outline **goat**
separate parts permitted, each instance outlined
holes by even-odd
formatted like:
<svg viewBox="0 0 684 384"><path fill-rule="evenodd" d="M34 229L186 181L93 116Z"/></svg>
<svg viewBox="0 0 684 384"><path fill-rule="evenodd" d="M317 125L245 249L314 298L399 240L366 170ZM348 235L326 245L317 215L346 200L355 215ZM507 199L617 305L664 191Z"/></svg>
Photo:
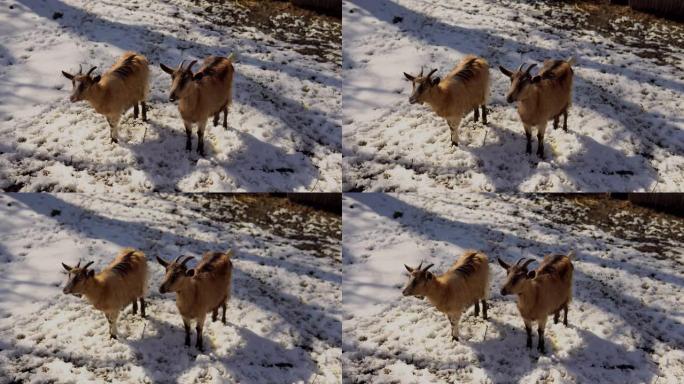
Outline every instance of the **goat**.
<svg viewBox="0 0 684 384"><path fill-rule="evenodd" d="M450 129L452 145L458 146L458 129L463 116L470 110L474 110L474 121L477 122L479 118L479 110L481 106L483 124L487 125L487 112L486 103L489 92L489 65L485 59L472 55L468 55L460 61L443 80L438 77L432 78L432 74L438 70L434 69L424 76L422 68L419 75L414 76L404 72L405 78L413 83L413 92L409 99L410 104L421 103L427 103L438 116L445 118Z"/></svg>
<svg viewBox="0 0 684 384"><path fill-rule="evenodd" d="M422 262L416 269L404 265L410 275L410 279L403 291L403 296L427 297L431 304L435 306L438 311L445 313L452 327L452 339L458 342L458 326L463 310L474 303L475 309L474 315L478 316L480 312L479 302L481 299L482 305L483 319L487 320L487 303L489 280L488 258L484 253L475 251L466 251L444 274L437 276L428 271L434 264L430 264L421 270Z"/></svg>
<svg viewBox="0 0 684 384"><path fill-rule="evenodd" d="M234 71L231 54L228 58L212 56L207 57L204 61L203 65L197 73L193 74L191 69L197 60L192 61L187 67L183 66L184 60L175 70L163 64L160 64L161 69L172 76L172 82L169 100L173 102L179 100L178 108L184 123L186 134L186 150L191 151L192 147L191 140L192 124L196 123L198 127L198 141L197 152L204 157L204 132L209 116L214 115L214 127L218 123L220 112L224 112L223 126L227 130L227 112L232 100L232 87Z"/></svg>
<svg viewBox="0 0 684 384"><path fill-rule="evenodd" d="M185 330L185 345L190 347L190 328L192 320L196 320L196 330L197 334L196 347L203 352L202 332L207 312L212 311L212 321L216 321L219 307L223 309L222 323L226 324L226 307L231 294L232 263L230 259L232 251L226 253L214 252L206 252L200 262L195 269L188 269L185 264L194 257L190 256L186 257L181 255L172 262L168 262L157 256L157 260L166 270L164 281L160 287L160 293L176 292L177 296L176 305L183 319Z"/></svg>
<svg viewBox="0 0 684 384"><path fill-rule="evenodd" d="M71 103L87 99L96 112L105 116L110 127L110 134L111 142L118 143L118 126L122 114L132 106L134 110L134 118L138 118L139 113L138 104L142 109L142 120L147 122L147 107L145 100L148 93L149 63L144 56L131 52L125 52L106 73L91 78L91 74L97 67L92 67L86 74L82 74L82 70L79 66L79 72L74 75L62 71L63 76L72 81L73 90L70 99Z"/></svg>
<svg viewBox="0 0 684 384"><path fill-rule="evenodd" d="M524 322L527 335L527 347L532 348L532 323L536 321L538 325L538 349L541 353L545 353L544 336L544 330L548 315L554 313L554 323L558 322L560 311L564 309L564 325L568 326L568 307L572 297L572 277L574 268L571 261L572 253L568 255L546 255L537 269L527 272L527 266L535 260L522 258L514 265L509 265L499 258L497 258L500 265L506 270L507 276L506 282L501 290L501 295L518 294L517 306Z"/></svg>
<svg viewBox="0 0 684 384"><path fill-rule="evenodd" d="M538 142L537 154L540 158L544 159L544 148L543 143L547 122L552 119L554 120L554 128L558 128L559 116L564 115L563 128L567 133L567 118L572 96L573 70L574 59L570 57L567 61L557 60L546 60L540 72L533 77L530 72L537 64L532 64L523 70L524 63L514 72L499 65L499 70L511 80L511 86L506 98L508 103L517 102L518 113L524 127L526 136L526 153L531 154L531 142L532 128L536 126Z"/></svg>
<svg viewBox="0 0 684 384"><path fill-rule="evenodd" d="M146 317L144 297L148 278L147 261L143 252L131 248L127 248L122 250L114 260L104 269L96 275L94 270L88 269L92 261L80 268L80 262L74 267L62 263L63 268L69 273L69 280L63 290L63 294L72 294L78 297L82 295L98 310L103 311L109 324L110 338L117 339L117 321L120 310L127 305L132 303L133 309L133 314L137 314L137 300L140 301L141 317Z"/></svg>

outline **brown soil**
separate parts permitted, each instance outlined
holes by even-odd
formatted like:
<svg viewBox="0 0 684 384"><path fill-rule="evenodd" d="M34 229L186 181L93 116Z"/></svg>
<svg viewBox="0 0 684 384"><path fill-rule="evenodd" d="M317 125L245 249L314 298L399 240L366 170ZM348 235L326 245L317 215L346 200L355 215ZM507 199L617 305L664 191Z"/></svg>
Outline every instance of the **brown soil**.
<svg viewBox="0 0 684 384"><path fill-rule="evenodd" d="M206 15L213 23L234 28L254 28L270 35L278 40L296 45L294 50L302 54L316 56L318 61L325 62L337 62L341 67L342 26L341 17L336 17L297 7L286 1L262 0L194 0L195 4L204 8Z"/></svg>
<svg viewBox="0 0 684 384"><path fill-rule="evenodd" d="M668 55L674 48L678 50L684 49L684 23L666 19L647 13L636 11L625 5L611 5L608 0L563 0L561 4L570 5L584 17L580 18L573 17L569 20L562 18L555 19L551 16L549 22L556 27L563 29L574 28L578 27L583 29L592 30L620 44L640 49L636 54L643 58L654 59L661 64L672 63L673 58ZM634 26L638 23L639 27Z"/></svg>
<svg viewBox="0 0 684 384"><path fill-rule="evenodd" d="M197 211L212 220L235 223L240 221L251 223L280 237L295 240L292 244L296 248L307 251L313 251L317 257L324 257L331 254L330 249L341 249L342 220L340 215L312 208L291 202L285 197L262 194L213 194L190 194L191 198L198 204ZM341 251L335 253L335 258L341 261Z"/></svg>
<svg viewBox="0 0 684 384"><path fill-rule="evenodd" d="M551 194L540 198L547 201L546 210L552 211L559 223L570 225L578 225L586 228L593 226L618 238L639 243L638 249L643 252L653 252L656 258L665 257L665 249L677 249L684 241L684 220L680 217L636 205L628 201L611 198L608 194Z"/></svg>

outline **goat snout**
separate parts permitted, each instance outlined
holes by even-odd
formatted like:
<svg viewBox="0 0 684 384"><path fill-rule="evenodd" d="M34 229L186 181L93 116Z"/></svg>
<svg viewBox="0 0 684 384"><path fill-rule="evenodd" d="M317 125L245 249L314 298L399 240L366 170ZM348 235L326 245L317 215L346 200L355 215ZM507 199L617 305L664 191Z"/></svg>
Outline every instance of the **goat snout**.
<svg viewBox="0 0 684 384"><path fill-rule="evenodd" d="M409 98L410 105L411 104L416 104L418 102L417 98L416 98L412 96L412 97Z"/></svg>
<svg viewBox="0 0 684 384"><path fill-rule="evenodd" d="M159 290L160 293L163 294L167 293L168 291L167 287L164 285L162 285Z"/></svg>
<svg viewBox="0 0 684 384"><path fill-rule="evenodd" d="M509 103L513 103L515 101L511 95L508 95L506 99L507 102Z"/></svg>
<svg viewBox="0 0 684 384"><path fill-rule="evenodd" d="M78 97L75 95L71 95L69 100L72 102L76 102L78 101Z"/></svg>

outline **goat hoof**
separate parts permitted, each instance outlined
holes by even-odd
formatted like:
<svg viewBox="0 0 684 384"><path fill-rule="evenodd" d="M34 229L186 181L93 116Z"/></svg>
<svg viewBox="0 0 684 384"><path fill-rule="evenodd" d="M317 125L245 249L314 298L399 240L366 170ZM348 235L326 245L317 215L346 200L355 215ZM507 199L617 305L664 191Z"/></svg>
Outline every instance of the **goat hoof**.
<svg viewBox="0 0 684 384"><path fill-rule="evenodd" d="M451 145L454 147L458 147L460 145L458 143L454 142L453 141Z"/></svg>
<svg viewBox="0 0 684 384"><path fill-rule="evenodd" d="M459 340L458 336L452 336L452 341L459 341Z"/></svg>
<svg viewBox="0 0 684 384"><path fill-rule="evenodd" d="M110 333L110 339L115 339L116 341L117 337L116 335L111 335Z"/></svg>

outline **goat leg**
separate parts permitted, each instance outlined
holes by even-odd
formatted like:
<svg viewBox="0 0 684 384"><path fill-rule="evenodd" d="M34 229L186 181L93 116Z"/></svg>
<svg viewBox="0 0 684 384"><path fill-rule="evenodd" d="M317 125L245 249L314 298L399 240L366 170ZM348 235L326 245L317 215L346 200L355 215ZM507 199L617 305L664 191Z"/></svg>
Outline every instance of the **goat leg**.
<svg viewBox="0 0 684 384"><path fill-rule="evenodd" d="M141 101L142 116L142 120L145 122L147 122L147 106L145 102L143 101Z"/></svg>
<svg viewBox="0 0 684 384"><path fill-rule="evenodd" d="M186 346L190 346L190 324L189 320L183 319L184 326L185 332L185 344Z"/></svg>
<svg viewBox="0 0 684 384"><path fill-rule="evenodd" d="M526 152L527 154L531 154L531 127L526 125L524 125L525 132L526 138Z"/></svg>
<svg viewBox="0 0 684 384"><path fill-rule="evenodd" d="M527 335L527 343L526 345L528 349L531 349L532 347L532 333L531 324L527 323L525 323L525 328Z"/></svg>
<svg viewBox="0 0 684 384"><path fill-rule="evenodd" d="M566 302L564 309L564 319L563 323L567 328L568 324L568 305Z"/></svg>
<svg viewBox="0 0 684 384"><path fill-rule="evenodd" d="M216 113L213 117L213 126L217 126L219 121L220 113L220 111Z"/></svg>
<svg viewBox="0 0 684 384"><path fill-rule="evenodd" d="M559 116L561 115L558 115L554 117L553 127L555 129L553 130L558 129L559 121Z"/></svg>
<svg viewBox="0 0 684 384"><path fill-rule="evenodd" d="M198 320L196 327L197 336L196 347L197 348L202 352L204 351L203 344L203 338L202 333L203 329L202 326Z"/></svg>
<svg viewBox="0 0 684 384"><path fill-rule="evenodd" d="M192 147L191 142L191 132L192 126L190 122L188 121L184 121L184 125L186 134L186 149L187 151L191 151Z"/></svg>
<svg viewBox="0 0 684 384"><path fill-rule="evenodd" d="M538 330L538 349L540 353L544 354L545 352L544 333L544 328L541 327L541 325L539 325Z"/></svg>
<svg viewBox="0 0 684 384"><path fill-rule="evenodd" d="M479 302L475 301L477 302L474 305L474 316L477 317L479 316L480 310Z"/></svg>
<svg viewBox="0 0 684 384"><path fill-rule="evenodd" d="M225 300L222 305L223 312L222 317L222 323L225 324L226 324L226 312L227 304ZM566 311L566 320L567 318L567 309Z"/></svg>
<svg viewBox="0 0 684 384"><path fill-rule="evenodd" d="M139 110L138 105L136 102L133 107L134 119L137 119L139 115Z"/></svg>
<svg viewBox="0 0 684 384"><path fill-rule="evenodd" d="M226 103L223 108L224 115L223 124L225 130L229 129L228 128L227 122L227 118L228 108Z"/></svg>
<svg viewBox="0 0 684 384"><path fill-rule="evenodd" d="M488 307L486 300L482 299L483 315L483 319L486 320L488 319L487 311Z"/></svg>
<svg viewBox="0 0 684 384"><path fill-rule="evenodd" d="M146 317L146 310L145 312L146 307L146 303L143 297L140 297L140 299L141 317L144 318Z"/></svg>
<svg viewBox="0 0 684 384"><path fill-rule="evenodd" d="M564 117L563 126L564 131L567 132L568 130L567 123L568 113L568 109L567 106L563 112Z"/></svg>
<svg viewBox="0 0 684 384"><path fill-rule="evenodd" d="M212 314L212 322L215 322L217 320L218 314L218 307L217 307L213 309Z"/></svg>
<svg viewBox="0 0 684 384"><path fill-rule="evenodd" d="M557 324L559 319L560 313L560 309L554 313L554 324Z"/></svg>
<svg viewBox="0 0 684 384"><path fill-rule="evenodd" d="M484 125L488 125L487 116L488 111L486 105L483 104L481 107L482 109L482 120Z"/></svg>
<svg viewBox="0 0 684 384"><path fill-rule="evenodd" d="M474 110L474 122L478 122L480 114L479 113L479 109L477 106Z"/></svg>
<svg viewBox="0 0 684 384"><path fill-rule="evenodd" d="M205 127L207 122L206 121L198 123L198 143L197 152L203 157L205 156L204 147L204 137Z"/></svg>
<svg viewBox="0 0 684 384"><path fill-rule="evenodd" d="M137 300L134 299L132 303L132 312L134 315L137 314L138 309Z"/></svg>

